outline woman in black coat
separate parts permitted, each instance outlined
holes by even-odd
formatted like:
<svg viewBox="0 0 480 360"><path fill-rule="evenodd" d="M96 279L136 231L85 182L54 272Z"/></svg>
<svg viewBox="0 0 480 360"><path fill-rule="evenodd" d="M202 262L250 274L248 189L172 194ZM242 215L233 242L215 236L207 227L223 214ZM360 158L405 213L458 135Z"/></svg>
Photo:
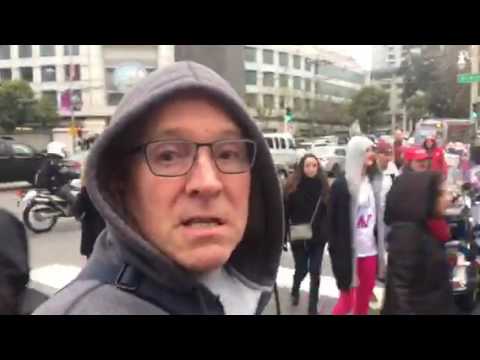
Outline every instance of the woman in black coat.
<svg viewBox="0 0 480 360"><path fill-rule="evenodd" d="M381 314L453 314L455 310L452 290L450 282L449 269L444 243L449 240L450 234L448 225L443 217L450 201L441 173L427 172L421 173L406 173L397 178L387 198L385 217L385 222L392 227L387 239L389 250L385 298Z"/></svg>
<svg viewBox="0 0 480 360"><path fill-rule="evenodd" d="M83 186L73 207L73 213L75 217L81 221L81 238L80 253L88 258L90 257L96 240L98 236L105 228L105 222L91 201L85 186Z"/></svg>
<svg viewBox="0 0 480 360"><path fill-rule="evenodd" d="M295 264L295 272L291 294L293 306L299 305L300 286L307 273L310 273L310 287L308 312L312 315L317 314L321 267L325 245L327 241L326 232L326 208L329 188L327 179L318 159L313 154L306 154L299 163L295 171L288 179L286 189L286 224L303 224L312 222L312 238L290 242ZM291 231L287 231L288 238Z"/></svg>

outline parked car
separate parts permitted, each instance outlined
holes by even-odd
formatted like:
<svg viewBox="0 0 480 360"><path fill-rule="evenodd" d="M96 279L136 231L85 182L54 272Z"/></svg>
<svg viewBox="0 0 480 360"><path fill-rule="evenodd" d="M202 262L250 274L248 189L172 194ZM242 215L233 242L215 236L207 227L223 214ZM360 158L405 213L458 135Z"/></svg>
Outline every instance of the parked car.
<svg viewBox="0 0 480 360"><path fill-rule="evenodd" d="M345 170L346 150L346 146L326 146L317 144L313 144L312 153L318 157L324 170L332 176L336 177L344 172Z"/></svg>
<svg viewBox="0 0 480 360"><path fill-rule="evenodd" d="M292 135L288 133L271 133L267 134L264 134L264 137L270 150L275 165L277 169L278 174L281 180L284 180L293 169L297 161L297 154L296 150L295 141Z"/></svg>
<svg viewBox="0 0 480 360"><path fill-rule="evenodd" d="M34 184L35 175L45 158L45 156L32 147L28 145L17 142L13 137L4 136L0 136L0 183L15 182L25 181Z"/></svg>
<svg viewBox="0 0 480 360"><path fill-rule="evenodd" d="M312 146L313 144L310 142L304 142L302 143L301 143L296 146L297 162L298 162L302 159L304 155L311 152Z"/></svg>

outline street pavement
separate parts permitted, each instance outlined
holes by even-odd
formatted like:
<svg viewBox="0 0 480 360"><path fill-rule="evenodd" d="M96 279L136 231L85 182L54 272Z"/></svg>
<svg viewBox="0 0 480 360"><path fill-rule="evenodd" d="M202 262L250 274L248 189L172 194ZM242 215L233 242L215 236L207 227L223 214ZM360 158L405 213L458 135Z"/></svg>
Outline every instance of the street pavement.
<svg viewBox="0 0 480 360"><path fill-rule="evenodd" d="M43 234L34 234L28 230L31 272L31 287L51 295L74 279L85 264L85 258L80 255L80 225L73 219L60 219L51 232ZM309 282L308 274L302 285L300 303L296 308L290 305L290 290L293 277L294 267L293 259L290 251L283 253L277 279L281 312L282 314L299 315L307 315ZM328 251L326 249L323 261L320 287L319 314L329 315L339 295L332 273ZM22 209L17 206L17 197L14 189L6 190L0 189L0 207L9 210L20 219L22 218ZM264 313L268 315L276 314L276 308L273 295ZM376 287L374 291L377 297L381 301L384 290L380 287ZM375 306L371 310L370 314L377 314L379 309Z"/></svg>

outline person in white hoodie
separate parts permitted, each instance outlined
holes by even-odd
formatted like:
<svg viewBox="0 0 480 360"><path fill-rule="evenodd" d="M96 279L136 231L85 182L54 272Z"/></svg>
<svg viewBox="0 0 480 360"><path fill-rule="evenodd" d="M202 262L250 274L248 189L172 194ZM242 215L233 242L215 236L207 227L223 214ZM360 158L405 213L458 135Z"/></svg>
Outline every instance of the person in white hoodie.
<svg viewBox="0 0 480 360"><path fill-rule="evenodd" d="M333 271L340 293L340 297L332 312L333 315L344 315L352 312L356 315L368 315L369 302L372 295L377 273L383 274L385 270L385 251L383 238L376 236L379 216L379 208L383 178L376 165L374 145L368 138L361 136L355 136L350 141L347 147L346 168L345 175L336 179L332 186L329 207L329 251L331 258Z"/></svg>

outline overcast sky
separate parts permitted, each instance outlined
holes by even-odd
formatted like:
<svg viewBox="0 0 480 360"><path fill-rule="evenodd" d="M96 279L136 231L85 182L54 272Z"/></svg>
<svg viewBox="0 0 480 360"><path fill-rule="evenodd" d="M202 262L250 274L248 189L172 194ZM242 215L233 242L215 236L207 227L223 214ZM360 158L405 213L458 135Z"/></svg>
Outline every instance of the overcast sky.
<svg viewBox="0 0 480 360"><path fill-rule="evenodd" d="M370 70L372 61L372 45L319 45L322 47L340 52L346 54L350 55L356 59L360 66L362 66L366 70Z"/></svg>

